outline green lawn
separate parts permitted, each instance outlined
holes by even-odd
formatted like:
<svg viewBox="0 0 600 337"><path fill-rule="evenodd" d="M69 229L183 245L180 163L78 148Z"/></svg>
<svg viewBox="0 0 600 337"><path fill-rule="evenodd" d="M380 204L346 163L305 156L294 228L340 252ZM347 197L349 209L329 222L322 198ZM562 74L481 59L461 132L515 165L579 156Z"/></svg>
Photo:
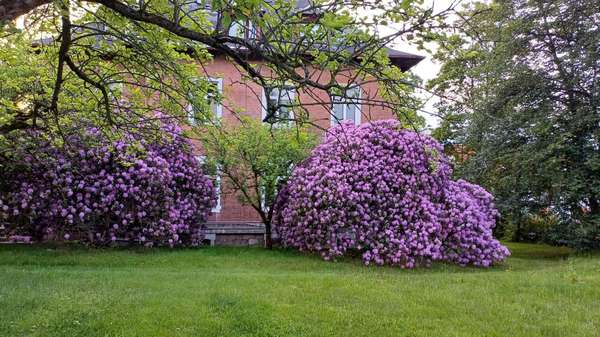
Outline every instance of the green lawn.
<svg viewBox="0 0 600 337"><path fill-rule="evenodd" d="M369 336L600 336L600 256L568 256L568 250L535 245L509 244L513 255L505 265L486 270L437 264L433 268L408 271L394 268L364 267L355 260L329 263L290 251L267 251L256 248L209 248L193 250L90 250L83 248L51 248L30 246L0 246L0 336Z"/></svg>

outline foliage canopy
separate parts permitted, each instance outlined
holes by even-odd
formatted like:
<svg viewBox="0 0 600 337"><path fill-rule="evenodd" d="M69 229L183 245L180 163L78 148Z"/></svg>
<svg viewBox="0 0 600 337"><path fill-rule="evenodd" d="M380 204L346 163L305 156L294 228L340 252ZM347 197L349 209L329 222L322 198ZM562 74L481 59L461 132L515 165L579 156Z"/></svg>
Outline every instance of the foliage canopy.
<svg viewBox="0 0 600 337"><path fill-rule="evenodd" d="M409 34L424 35L440 24L445 13L434 13L415 0L404 1L399 4L367 1L359 3L343 1L303 1L297 2L241 0L237 1L156 0L152 1L136 0L67 0L9 1L1 0L0 71L3 81L0 91L0 138L15 130L35 128L60 136L60 130L77 120L92 124L114 139L122 132L139 124L158 127L152 124L151 111L160 110L166 118L174 118L184 122L188 103L192 104L202 119L210 119L210 109L206 97L211 88L202 69L216 55L223 55L238 67L245 80L267 88L275 84L294 87L298 91L323 91L339 94L358 82L378 82L383 100L368 104L387 105L408 125L420 125L421 119L415 114L419 104L410 95L413 89L413 80L390 62L385 46L392 40ZM374 34L375 27L383 22L397 23L400 28L384 37ZM12 20L25 14L25 26L17 28Z"/></svg>
<svg viewBox="0 0 600 337"><path fill-rule="evenodd" d="M585 247L600 247L600 105L600 3L592 0L514 0L470 4L458 19L455 34L439 36L440 48L436 56L443 64L440 75L428 85L444 98L439 107L446 118L434 135L446 144L448 149L458 154L457 175L483 185L496 196L506 224L516 226L515 238L522 239L528 235L521 229L531 217L541 216L558 223L550 237L551 241Z"/></svg>
<svg viewBox="0 0 600 337"><path fill-rule="evenodd" d="M274 214L274 206L281 190L286 184L295 167L309 155L317 140L314 130L308 130L306 126L285 126L273 127L252 118L243 118L238 125L227 125L212 127L208 129L201 135L209 164L225 178L222 188L227 193L236 193L239 197L241 202L254 208L259 215L266 228L267 241L266 246L271 248L271 225Z"/></svg>

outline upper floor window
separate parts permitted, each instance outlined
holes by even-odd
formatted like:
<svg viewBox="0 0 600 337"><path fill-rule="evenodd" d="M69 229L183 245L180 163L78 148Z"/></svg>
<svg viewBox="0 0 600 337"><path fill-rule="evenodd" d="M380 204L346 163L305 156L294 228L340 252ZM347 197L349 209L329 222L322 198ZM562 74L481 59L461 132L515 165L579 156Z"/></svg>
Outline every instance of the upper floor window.
<svg viewBox="0 0 600 337"><path fill-rule="evenodd" d="M269 109L275 109L274 113L271 113L267 121L268 122L273 124L278 122L283 123L291 121L294 117L292 108L294 103L295 95L295 89L291 87L272 87L267 98L264 92L263 95L263 106L262 119L264 120L269 114Z"/></svg>
<svg viewBox="0 0 600 337"><path fill-rule="evenodd" d="M360 124L361 116L361 108L360 99L361 91L358 85L347 90L343 96L335 95L331 95L332 109L332 125L334 126L344 121L350 121L357 125Z"/></svg>
<svg viewBox="0 0 600 337"><path fill-rule="evenodd" d="M316 36L321 28L321 25L319 24L313 24L309 26L306 26L305 30L301 30L300 32L300 36L302 37L307 35L308 32L310 34L308 35Z"/></svg>
<svg viewBox="0 0 600 337"><path fill-rule="evenodd" d="M221 78L208 78L209 86L205 96L210 106L211 111L214 118L219 119L222 117L222 105L220 101L219 102L219 97L222 93L223 89L223 83ZM197 125L197 115L201 112L196 109L192 104L188 104L188 118L191 125Z"/></svg>

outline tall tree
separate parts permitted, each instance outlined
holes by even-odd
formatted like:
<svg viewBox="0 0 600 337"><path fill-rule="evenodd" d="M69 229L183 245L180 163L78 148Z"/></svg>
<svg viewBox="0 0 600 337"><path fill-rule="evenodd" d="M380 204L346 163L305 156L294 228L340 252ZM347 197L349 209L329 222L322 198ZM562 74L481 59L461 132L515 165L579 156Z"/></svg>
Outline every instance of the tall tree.
<svg viewBox="0 0 600 337"><path fill-rule="evenodd" d="M440 48L436 57L444 63L440 75L428 85L444 98L439 106L445 118L435 135L460 154L470 153L465 161L459 162L457 174L483 185L496 195L506 220L517 223L517 237L523 236L518 227L527 215L541 212L560 217L562 233L556 239L582 246L600 246L600 114L600 3L593 0L513 0L470 4L457 18L457 28L453 33L440 36Z"/></svg>
<svg viewBox="0 0 600 337"><path fill-rule="evenodd" d="M211 0L22 0L12 1L0 0L1 47L3 52L0 67L7 80L3 89L0 119L0 136L13 130L35 127L56 131L71 118L85 118L94 123L111 126L113 131L137 125L137 120L148 115L145 110L161 110L169 117L184 118L183 102L191 97L205 97L209 84L189 80L198 75L197 65L209 62L213 54L224 55L237 65L247 78L266 88L273 80L294 86L296 90L319 90L341 94L357 82L378 82L384 101L364 103L389 106L407 123L416 122L415 101L409 98L412 88L410 78L390 63L385 46L398 37L429 34L430 30L442 24L447 11L434 12L419 0L406 0L396 3L373 1L271 1L239 0L233 1ZM394 22L398 28L393 33L383 36L375 34L376 26ZM245 29L257 29L261 34L239 36L230 32L236 25ZM25 29L17 28L12 21L20 15L26 17ZM118 99L122 87L127 91L127 104ZM28 76L23 77L11 72L13 68ZM209 110L200 98L194 102Z"/></svg>

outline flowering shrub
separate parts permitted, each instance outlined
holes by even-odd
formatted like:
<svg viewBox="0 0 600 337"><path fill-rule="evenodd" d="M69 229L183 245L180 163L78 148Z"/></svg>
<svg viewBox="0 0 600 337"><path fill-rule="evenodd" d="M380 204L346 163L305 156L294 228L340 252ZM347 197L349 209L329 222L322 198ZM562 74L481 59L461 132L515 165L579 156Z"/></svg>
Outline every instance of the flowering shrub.
<svg viewBox="0 0 600 337"><path fill-rule="evenodd" d="M495 225L495 220L499 215L493 204L493 196L481 187L462 180L455 181L449 181L445 191L444 217L442 223L442 235L444 239L443 250L443 259L462 265L471 264L486 267L497 261L502 261L509 253L508 249L500 244L492 235L492 231Z"/></svg>
<svg viewBox="0 0 600 337"><path fill-rule="evenodd" d="M307 251L316 251L328 260L343 255L350 250L359 250L365 263L388 264L409 268L419 265L426 265L435 260L446 260L463 265L468 264L487 266L504 259L509 253L491 234L497 214L492 203L492 196L481 188L462 181L454 182L450 180L451 169L439 143L429 137L401 129L397 121L387 120L358 126L343 124L329 131L323 143L314 150L312 156L295 170L278 202L277 231L284 245Z"/></svg>
<svg viewBox="0 0 600 337"><path fill-rule="evenodd" d="M88 129L83 136L72 136L67 139L68 146L63 147L34 143L38 147L33 156L22 149L17 163L20 167L2 172L2 180L10 183L0 190L0 226L7 235L30 235L39 240L49 239L60 240L79 239L95 244L107 244L122 239L148 246L157 245L197 245L200 241L199 228L215 203L215 192L212 181L204 174L200 165L188 150L189 145L176 126L167 124L162 129L167 137L161 142L149 142L130 133L118 141L105 141L98 130Z"/></svg>

